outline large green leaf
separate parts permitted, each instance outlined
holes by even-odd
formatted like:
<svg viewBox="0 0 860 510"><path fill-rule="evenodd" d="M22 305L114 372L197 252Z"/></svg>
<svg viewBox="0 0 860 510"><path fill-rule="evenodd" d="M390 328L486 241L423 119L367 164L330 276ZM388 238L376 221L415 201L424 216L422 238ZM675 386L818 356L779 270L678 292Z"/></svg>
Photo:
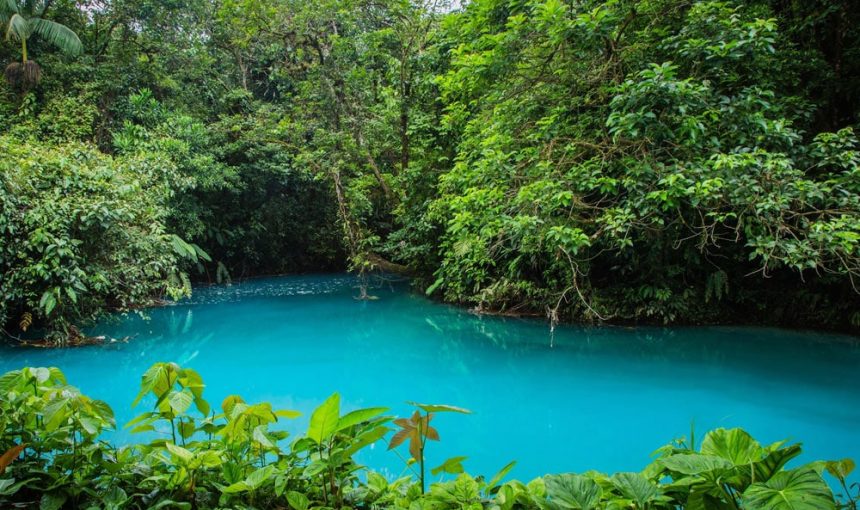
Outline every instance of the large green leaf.
<svg viewBox="0 0 860 510"><path fill-rule="evenodd" d="M602 493L602 488L592 479L585 476L573 474L564 474L545 477L546 492L551 506L556 508L582 510L590 510L598 506Z"/></svg>
<svg viewBox="0 0 860 510"><path fill-rule="evenodd" d="M315 410L311 416L307 436L313 440L318 444L320 444L337 430L340 408L340 397L338 393L334 393L327 399Z"/></svg>
<svg viewBox="0 0 860 510"><path fill-rule="evenodd" d="M756 441L745 431L739 428L729 429L719 428L707 433L702 442L701 453L721 457L729 461L736 466L746 466L761 459L764 452L760 444Z"/></svg>
<svg viewBox="0 0 860 510"><path fill-rule="evenodd" d="M9 495L13 495L17 492L23 487L33 481L38 480L38 478L33 477L24 480L16 481L12 478L6 479L0 479L0 494L5 496Z"/></svg>
<svg viewBox="0 0 860 510"><path fill-rule="evenodd" d="M346 455L350 456L367 446L381 439L390 430L388 427L380 426L374 428L359 435L345 451Z"/></svg>
<svg viewBox="0 0 860 510"><path fill-rule="evenodd" d="M753 468L755 477L755 481L765 481L769 479L783 468L787 462L801 454L801 447L798 445L792 445L787 447L772 451L761 460L757 462L753 463Z"/></svg>
<svg viewBox="0 0 860 510"><path fill-rule="evenodd" d="M289 491L287 494L287 499L291 507L295 510L307 510L310 504L310 502L306 495L299 492L293 491Z"/></svg>
<svg viewBox="0 0 860 510"><path fill-rule="evenodd" d="M684 510L738 510L733 502L729 502L725 500L725 494L718 488L709 483L704 484L696 484L690 487L690 490L686 500L683 505Z"/></svg>
<svg viewBox="0 0 860 510"><path fill-rule="evenodd" d="M473 412L467 409L455 406L439 404L425 404L414 402L407 402L414 406L418 407L428 413L435 412L454 412L466 414L470 414Z"/></svg>
<svg viewBox="0 0 860 510"><path fill-rule="evenodd" d="M185 464L189 463L194 458L194 454L190 451L182 447L168 442L164 444L168 451L177 457Z"/></svg>
<svg viewBox="0 0 860 510"><path fill-rule="evenodd" d="M9 15L7 14L17 13L19 12L19 8L16 0L0 0L0 15L4 14Z"/></svg>
<svg viewBox="0 0 860 510"><path fill-rule="evenodd" d="M19 41L28 39L31 33L31 27L27 19L15 12L9 19L5 36L7 40L14 40ZM56 302L54 295L47 291L43 295L40 304L46 310L45 314L50 314L51 309L55 306Z"/></svg>
<svg viewBox="0 0 860 510"><path fill-rule="evenodd" d="M64 25L51 21L39 18L31 18L29 22L32 32L37 34L42 38L54 45L65 52L74 55L80 54L83 48L81 41L75 32Z"/></svg>
<svg viewBox="0 0 860 510"><path fill-rule="evenodd" d="M260 487L276 473L276 467L272 465L268 465L253 472L244 480L250 490L255 490Z"/></svg>
<svg viewBox="0 0 860 510"><path fill-rule="evenodd" d="M612 483L623 496L636 502L638 507L642 508L647 504L661 498L662 494L661 490L653 483L639 473L627 472L614 474L611 479Z"/></svg>
<svg viewBox="0 0 860 510"><path fill-rule="evenodd" d="M159 399L164 397L169 388L168 373L172 368L168 363L156 363L145 372L141 379L140 391L133 402L132 407L136 406L145 395L152 391Z"/></svg>
<svg viewBox="0 0 860 510"><path fill-rule="evenodd" d="M181 391L171 391L167 400L170 407L176 415L184 414L190 407L194 400L193 396L190 391L183 390Z"/></svg>
<svg viewBox="0 0 860 510"><path fill-rule="evenodd" d="M799 468L792 470L779 472L766 482L752 484L743 494L744 510L835 510L836 506L833 496L828 486L818 473L808 468Z"/></svg>
<svg viewBox="0 0 860 510"><path fill-rule="evenodd" d="M659 462L664 466L671 471L687 475L699 475L703 473L731 469L733 466L731 462L721 457L712 455L694 454L676 454L659 460Z"/></svg>
<svg viewBox="0 0 860 510"><path fill-rule="evenodd" d="M39 510L58 510L67 502L68 496L64 493L59 491L45 492L40 499Z"/></svg>
<svg viewBox="0 0 860 510"><path fill-rule="evenodd" d="M349 427L369 420L387 411L388 408L379 407L373 408L361 409L348 413L342 417L340 417L337 423L336 430L339 431Z"/></svg>
<svg viewBox="0 0 860 510"><path fill-rule="evenodd" d="M454 474L462 473L465 471L462 462L468 458L464 456L456 456L448 459L438 466L431 469L431 474L435 476L441 473Z"/></svg>

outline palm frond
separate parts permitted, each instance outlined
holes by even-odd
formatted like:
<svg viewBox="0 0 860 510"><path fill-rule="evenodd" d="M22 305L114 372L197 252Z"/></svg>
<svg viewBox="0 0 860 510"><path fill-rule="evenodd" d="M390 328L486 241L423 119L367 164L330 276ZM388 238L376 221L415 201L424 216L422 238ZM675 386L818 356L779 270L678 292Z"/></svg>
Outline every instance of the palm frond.
<svg viewBox="0 0 860 510"><path fill-rule="evenodd" d="M29 38L31 31L31 26L27 19L23 17L20 14L16 13L9 18L6 34L6 40L13 40L20 41Z"/></svg>
<svg viewBox="0 0 860 510"><path fill-rule="evenodd" d="M0 0L0 21L3 15L9 16L15 13L20 13L20 9L17 0Z"/></svg>
<svg viewBox="0 0 860 510"><path fill-rule="evenodd" d="M83 46L77 34L66 26L58 23L40 18L31 18L29 22L32 32L37 34L42 38L56 46L67 53L75 55L81 53Z"/></svg>

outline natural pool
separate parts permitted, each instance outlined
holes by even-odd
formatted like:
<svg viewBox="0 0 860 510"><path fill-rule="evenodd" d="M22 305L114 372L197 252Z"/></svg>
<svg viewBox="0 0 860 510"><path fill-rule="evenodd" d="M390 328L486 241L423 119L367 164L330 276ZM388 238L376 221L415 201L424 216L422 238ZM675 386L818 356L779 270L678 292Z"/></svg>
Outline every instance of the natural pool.
<svg viewBox="0 0 860 510"><path fill-rule="evenodd" d="M106 400L116 412L120 430L111 435L118 443L134 439L120 427L144 408L131 409L141 374L155 361L174 361L199 371L207 382L206 397L216 407L227 394L237 393L249 401L271 401L276 408L299 409L306 415L285 426L296 433L305 430L308 413L333 391L341 392L344 409L383 405L402 416L411 412L405 400L458 405L474 410L474 415L445 414L434 420L443 442L429 446L430 465L455 455L468 455L465 467L474 474L492 474L511 459L519 462L511 475L525 480L548 472L640 470L654 449L689 432L692 420L700 433L710 428L742 426L764 443L786 438L804 443L803 460L860 457L860 346L836 335L753 328L603 328L559 327L553 335L542 321L476 316L458 308L436 304L400 285L377 288L377 301L356 301L356 280L343 274L256 279L231 286L198 289L191 301L147 311L147 319L134 314L97 326L90 333L132 338L127 343L62 350L43 350L0 347L0 373L23 366L57 366L66 372L70 382L94 398ZM359 460L393 475L402 473L402 461L381 443Z"/></svg>

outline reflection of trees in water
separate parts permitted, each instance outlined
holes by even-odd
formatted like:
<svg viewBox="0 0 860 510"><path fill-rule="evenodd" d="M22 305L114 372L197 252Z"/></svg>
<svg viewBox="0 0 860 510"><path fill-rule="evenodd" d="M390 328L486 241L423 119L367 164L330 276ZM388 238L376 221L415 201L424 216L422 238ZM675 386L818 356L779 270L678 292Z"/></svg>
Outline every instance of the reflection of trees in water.
<svg viewBox="0 0 860 510"><path fill-rule="evenodd" d="M302 332L309 338L292 338L276 347L288 355L292 340L312 345L309 356L329 357L345 375L365 373L368 366L407 378L410 370L428 370L443 378L482 383L477 377L519 378L584 373L666 384L666 374L678 374L674 383L705 391L743 391L744 387L783 384L850 393L860 389L860 384L851 375L860 364L860 346L839 343L831 336L770 329L730 328L583 327L562 325L551 332L548 324L540 320L475 315L463 309L435 303L409 290L405 282L385 282L374 291L380 299L373 301L353 300L355 279L342 276L311 276L242 282L231 287L204 288L195 293L198 303L184 303L120 315L100 324L95 332L115 338L131 337L128 343L97 348L119 351L109 358L125 373L136 377L143 367L142 357L189 363L201 352L217 352L225 343L234 342L240 326L249 329L267 327L253 318L257 303L270 308L302 306L288 318L304 324L311 320L304 312L307 308L325 319ZM459 388L451 382L452 400L469 394L469 387ZM736 377L743 384L719 384L718 377ZM246 315L248 320L225 322L225 316ZM357 359L340 359L358 353ZM419 384L433 384L423 379Z"/></svg>
<svg viewBox="0 0 860 510"><path fill-rule="evenodd" d="M109 338L126 340L117 344L93 347L97 349L108 349L120 351L110 357L112 363L125 373L137 378L148 367L142 362L141 355L162 354L158 361L174 361L180 364L188 363L207 347L215 336L214 324L194 323L195 311L191 306L174 305L150 309L143 313L134 312L123 315L120 320L112 320L101 323L93 330Z"/></svg>
<svg viewBox="0 0 860 510"><path fill-rule="evenodd" d="M538 320L474 315L462 310L422 303L418 310L423 316L427 331L437 341L438 355L464 372L474 363L486 363L488 358L504 361L506 370L516 372L521 369L523 357L540 356L545 363L550 359L552 369L564 370L592 360L634 371L643 378L662 377L666 371L700 370L704 372L734 374L738 377L813 386L833 387L832 377L822 377L822 373L831 372L849 374L860 365L860 344L845 344L830 336L774 329L706 327L660 328L654 327L618 327L610 326L590 327L562 326L551 332L548 325ZM846 390L860 389L860 384L852 379Z"/></svg>

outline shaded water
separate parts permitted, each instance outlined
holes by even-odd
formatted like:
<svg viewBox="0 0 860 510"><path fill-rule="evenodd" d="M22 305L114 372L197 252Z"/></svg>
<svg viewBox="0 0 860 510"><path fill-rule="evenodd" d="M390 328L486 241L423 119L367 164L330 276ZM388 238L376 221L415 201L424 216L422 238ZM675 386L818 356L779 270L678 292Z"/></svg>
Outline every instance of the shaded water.
<svg viewBox="0 0 860 510"><path fill-rule="evenodd" d="M744 427L763 443L787 438L804 444L803 460L860 457L860 378L860 347L834 335L756 328L614 328L559 327L552 336L545 322L477 316L459 309L434 303L401 287L375 289L379 301L356 301L356 280L343 274L256 279L227 287L199 288L192 299L176 305L116 318L89 331L117 338L132 337L127 343L62 350L30 350L0 346L0 373L23 366L57 366L86 394L109 402L121 426L143 409L130 408L142 373L155 361L174 361L199 371L207 383L206 398L216 407L227 394L240 394L248 401L271 401L276 408L299 409L306 414L285 427L294 432L303 431L310 411L332 392L341 392L344 410L383 404L400 416L410 413L406 400L457 405L474 410L474 415L443 414L434 419L443 441L429 445L430 465L455 455L467 455L466 470L489 475L511 460L519 461L512 475L525 480L548 472L641 470L654 449L689 432L693 420L699 433L714 427ZM403 462L380 443L359 460L395 476L403 471ZM124 430L111 434L117 443L136 440Z"/></svg>

